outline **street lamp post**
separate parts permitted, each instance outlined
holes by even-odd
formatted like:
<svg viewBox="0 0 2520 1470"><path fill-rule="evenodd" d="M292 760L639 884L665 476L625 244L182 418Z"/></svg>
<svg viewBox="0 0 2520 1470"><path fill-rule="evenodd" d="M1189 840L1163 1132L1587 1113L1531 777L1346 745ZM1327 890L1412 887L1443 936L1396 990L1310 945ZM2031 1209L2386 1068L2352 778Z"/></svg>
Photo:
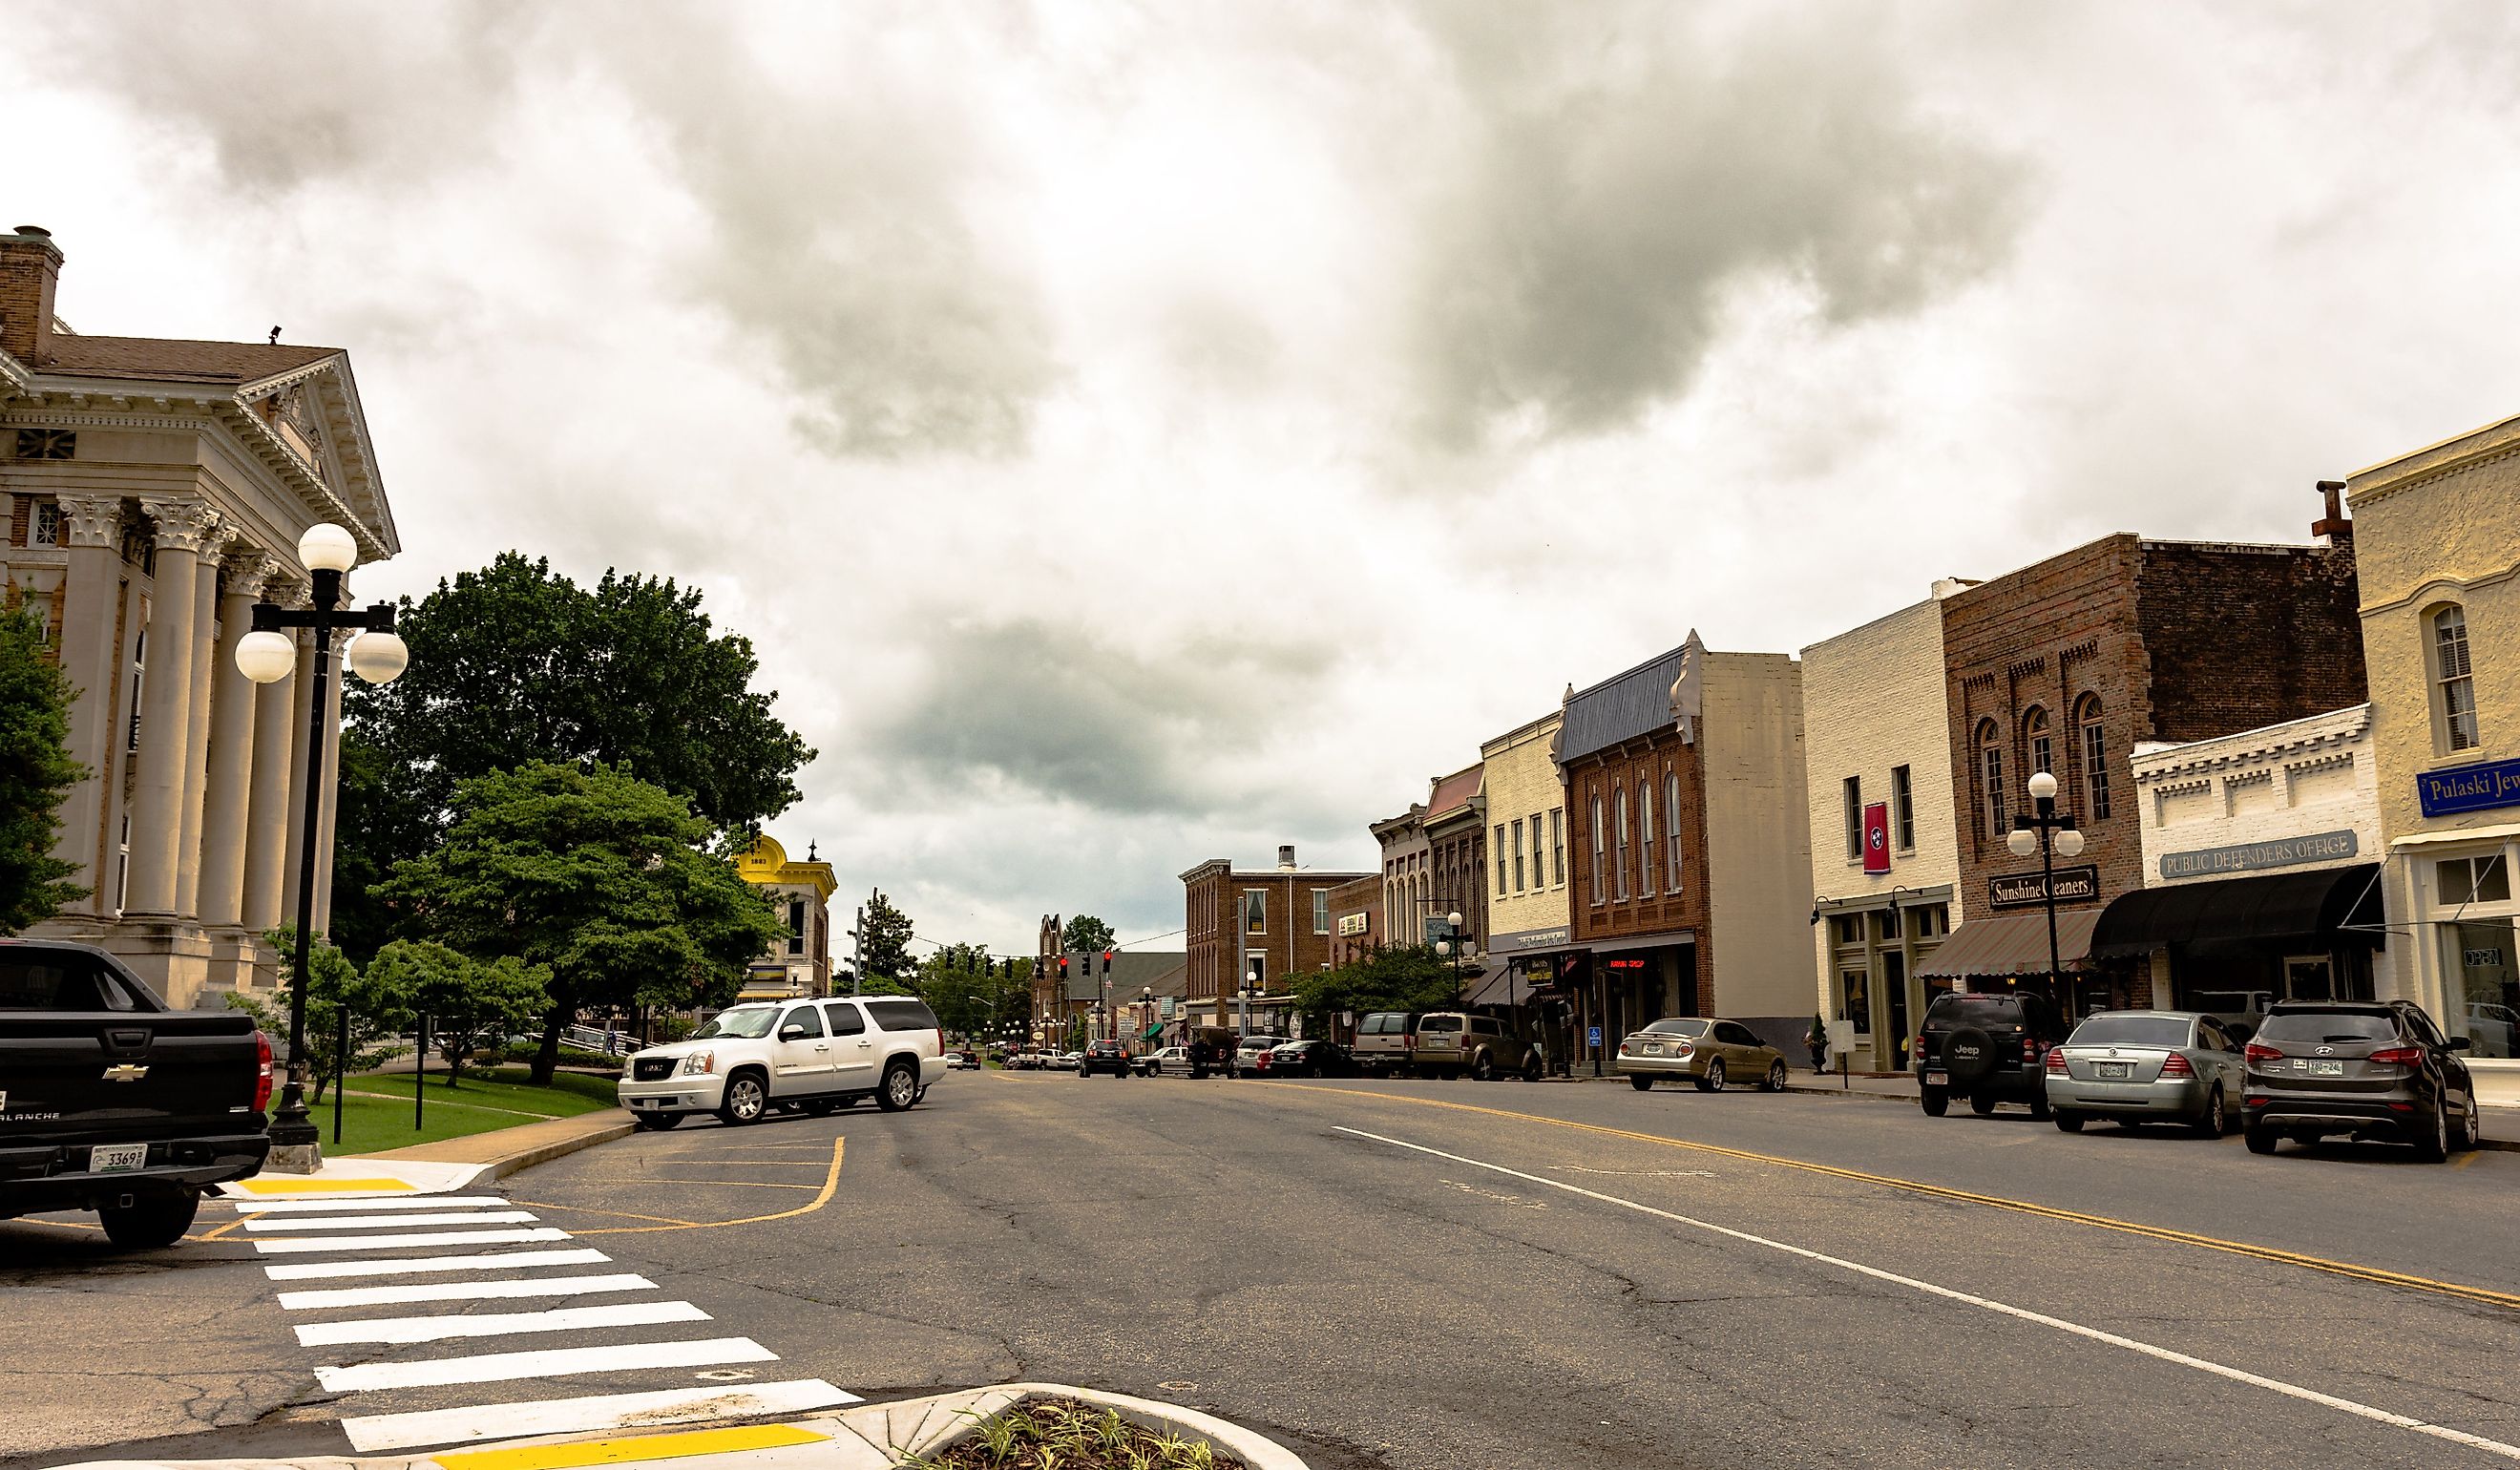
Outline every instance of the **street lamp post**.
<svg viewBox="0 0 2520 1470"><path fill-rule="evenodd" d="M1463 916L1459 911L1452 911L1445 916L1451 937L1438 941L1435 947L1438 957L1451 957L1455 977L1453 1003L1458 1009L1462 997L1462 948L1459 939Z"/></svg>
<svg viewBox="0 0 2520 1470"><path fill-rule="evenodd" d="M240 640L235 656L240 672L256 685L275 683L295 671L295 643L280 630L302 628L312 630L312 660L303 815L290 1010L289 1062L284 1095L269 1132L272 1147L316 1150L306 1158L320 1166L320 1143L305 1103L305 1023L316 867L323 794L320 787L326 763L327 718L332 638L339 630L360 632L343 655L350 670L379 685L400 676L408 661L408 647L394 632L394 607L379 602L361 611L342 610L343 577L356 560L357 544L348 529L325 521L312 526L299 538L299 557L310 573L311 607L299 611L261 601L251 608L251 630Z"/></svg>
<svg viewBox="0 0 2520 1470"><path fill-rule="evenodd" d="M2072 813L2056 811L2057 780L2051 773L2041 771L2031 776L2026 784L2035 806L2033 814L2017 814L2005 845L2015 856L2027 857L2036 849L2042 860L2043 891L2050 957L2050 997L2062 1011L2072 1009L2066 998L2058 944L2055 895L2053 889L2053 858L2058 854L2072 859L2084 850L2085 839Z"/></svg>

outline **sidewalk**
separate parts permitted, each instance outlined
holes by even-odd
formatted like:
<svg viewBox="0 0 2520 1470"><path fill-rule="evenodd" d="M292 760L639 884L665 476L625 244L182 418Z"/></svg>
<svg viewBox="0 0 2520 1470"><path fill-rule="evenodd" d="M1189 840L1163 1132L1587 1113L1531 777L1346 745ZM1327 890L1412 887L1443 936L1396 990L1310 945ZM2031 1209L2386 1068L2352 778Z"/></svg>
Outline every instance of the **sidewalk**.
<svg viewBox="0 0 2520 1470"><path fill-rule="evenodd" d="M631 1134L636 1126L628 1113L615 1108L387 1150L360 1157L382 1160L404 1160L476 1166L475 1180L493 1180Z"/></svg>

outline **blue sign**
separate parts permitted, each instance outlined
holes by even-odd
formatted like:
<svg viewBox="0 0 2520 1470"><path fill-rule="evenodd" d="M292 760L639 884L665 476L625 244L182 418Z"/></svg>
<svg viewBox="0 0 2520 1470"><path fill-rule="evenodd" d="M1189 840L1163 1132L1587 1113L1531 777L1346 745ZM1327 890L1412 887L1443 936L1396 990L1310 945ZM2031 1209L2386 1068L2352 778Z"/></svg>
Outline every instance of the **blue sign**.
<svg viewBox="0 0 2520 1470"><path fill-rule="evenodd" d="M1588 1045L1594 1047L1600 1047L1602 1040L1602 1032L1599 1026L1589 1026L1587 1036Z"/></svg>
<svg viewBox="0 0 2520 1470"><path fill-rule="evenodd" d="M2416 778L2421 809L2427 818L2520 804L2520 758L2419 773Z"/></svg>

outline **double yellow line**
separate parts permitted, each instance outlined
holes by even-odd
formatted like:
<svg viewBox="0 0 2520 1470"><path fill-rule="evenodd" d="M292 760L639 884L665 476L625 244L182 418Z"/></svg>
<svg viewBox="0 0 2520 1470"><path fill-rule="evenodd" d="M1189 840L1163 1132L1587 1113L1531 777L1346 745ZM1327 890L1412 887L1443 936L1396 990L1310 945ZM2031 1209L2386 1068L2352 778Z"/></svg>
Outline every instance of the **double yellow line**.
<svg viewBox="0 0 2520 1470"><path fill-rule="evenodd" d="M1329 1092L1533 1123L1751 1163L1800 1171L1920 1195L2252 1259L2391 1287L2435 1294L2492 1307L2520 1311L2520 1295L2440 1280L2265 1246L1815 1162L1539 1115L1426 1098L1343 1088L1303 1087L1282 1083L1262 1083L1258 1085L1313 1092Z"/></svg>

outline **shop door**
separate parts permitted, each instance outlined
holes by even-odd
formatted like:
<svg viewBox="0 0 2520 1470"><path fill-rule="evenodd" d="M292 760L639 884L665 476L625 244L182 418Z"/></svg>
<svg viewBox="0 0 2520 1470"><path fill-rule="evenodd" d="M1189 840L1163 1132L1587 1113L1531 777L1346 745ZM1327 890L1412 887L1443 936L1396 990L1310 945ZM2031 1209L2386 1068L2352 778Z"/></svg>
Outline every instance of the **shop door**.
<svg viewBox="0 0 2520 1470"><path fill-rule="evenodd" d="M1883 970L1883 996L1888 1007L1888 1060L1890 1070L1903 1072L1909 1069L1912 1039L1909 985L1903 954L1886 953L1881 956Z"/></svg>
<svg viewBox="0 0 2520 1470"><path fill-rule="evenodd" d="M2287 957L2283 961L2284 999L2318 1001L2334 999L2332 971L2329 959L2324 956Z"/></svg>

